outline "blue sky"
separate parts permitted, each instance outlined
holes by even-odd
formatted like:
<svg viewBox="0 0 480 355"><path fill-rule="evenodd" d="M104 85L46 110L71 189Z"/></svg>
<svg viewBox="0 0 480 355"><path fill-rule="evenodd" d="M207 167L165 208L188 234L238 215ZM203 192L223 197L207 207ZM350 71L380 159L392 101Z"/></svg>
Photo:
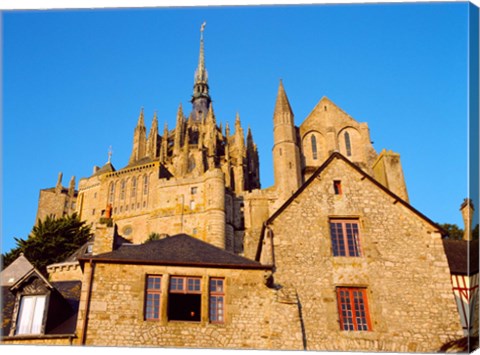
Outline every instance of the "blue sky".
<svg viewBox="0 0 480 355"><path fill-rule="evenodd" d="M110 145L113 150L112 162L117 169L126 165L131 151L133 132L140 109L144 107L148 129L155 110L162 128L165 121L173 129L179 103L189 114L194 72L198 59L200 24L206 20L205 41L206 63L217 122L233 124L238 111L245 129L250 126L260 150L261 183L264 188L273 184L271 149L273 144L272 117L279 80L282 79L295 115L295 121L298 126L324 95L328 97L359 122L368 122L377 153L384 148L400 153L411 204L434 221L464 226L458 208L467 194L467 77L468 3L355 4L300 6L213 7L116 10L3 11L3 147L2 252L14 247L13 237L26 238L34 223L40 188L54 187L59 171L63 172L65 187L73 174L78 179L91 175L94 165L104 165Z"/></svg>

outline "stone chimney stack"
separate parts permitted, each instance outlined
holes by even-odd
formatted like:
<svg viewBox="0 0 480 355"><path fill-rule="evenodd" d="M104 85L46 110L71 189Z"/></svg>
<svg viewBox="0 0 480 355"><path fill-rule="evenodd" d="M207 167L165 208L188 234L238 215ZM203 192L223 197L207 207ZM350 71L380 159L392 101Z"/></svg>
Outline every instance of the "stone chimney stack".
<svg viewBox="0 0 480 355"><path fill-rule="evenodd" d="M467 198L466 198L462 204L460 208L462 215L464 223L464 231L463 240L467 240L468 241L472 240L472 228L471 226L472 222L472 218L474 210L474 207L471 199Z"/></svg>

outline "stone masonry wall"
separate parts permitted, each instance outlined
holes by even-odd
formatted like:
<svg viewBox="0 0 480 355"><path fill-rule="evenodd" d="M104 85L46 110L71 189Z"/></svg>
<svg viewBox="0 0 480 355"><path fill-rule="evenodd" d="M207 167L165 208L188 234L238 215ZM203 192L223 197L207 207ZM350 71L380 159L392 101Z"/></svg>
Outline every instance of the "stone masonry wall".
<svg viewBox="0 0 480 355"><path fill-rule="evenodd" d="M263 282L265 270L253 270L208 269L204 268L105 264L99 264L95 266L86 336L85 341L86 345L104 346L143 346L205 348L224 348L265 349L272 348L272 334L279 339L275 345L287 344L291 348L301 348L301 334L295 318L298 313L296 306L275 304L275 291L266 287ZM166 310L168 299L168 279L169 275L194 276L202 276L202 313L200 322L167 321ZM225 324L213 324L208 321L208 277L225 277ZM145 281L148 274L162 275L161 321L147 321L144 314L145 304ZM88 290L88 280L90 271L86 269L82 292L77 333L81 342ZM296 332L288 333L278 329L277 318L272 315L279 314L297 328ZM90 269L88 263L85 268Z"/></svg>
<svg viewBox="0 0 480 355"><path fill-rule="evenodd" d="M451 288L449 270L440 235L431 225L387 194L339 158L333 161L272 223L275 265L274 282L280 287L297 295L302 308L306 342L309 350L378 351L437 351L443 343L463 335ZM336 290L338 286L366 288L369 311L372 327L371 331L344 331L340 329ZM359 219L361 257L333 257L328 220L333 217ZM342 195L334 195L333 180L341 180Z"/></svg>

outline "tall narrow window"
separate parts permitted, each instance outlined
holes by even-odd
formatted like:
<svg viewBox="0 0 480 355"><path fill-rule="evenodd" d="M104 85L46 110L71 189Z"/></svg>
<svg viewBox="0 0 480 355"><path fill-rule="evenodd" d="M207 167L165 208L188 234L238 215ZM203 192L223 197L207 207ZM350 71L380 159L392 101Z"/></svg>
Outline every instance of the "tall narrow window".
<svg viewBox="0 0 480 355"><path fill-rule="evenodd" d="M125 196L125 180L122 180L120 184L120 200L124 200Z"/></svg>
<svg viewBox="0 0 480 355"><path fill-rule="evenodd" d="M366 292L366 288L353 288L337 287L337 300L341 329L347 331L367 331L371 330L371 324L369 316Z"/></svg>
<svg viewBox="0 0 480 355"><path fill-rule="evenodd" d="M341 181L339 180L335 180L333 184L334 186L334 193L337 195L341 195L342 193L342 188Z"/></svg>
<svg viewBox="0 0 480 355"><path fill-rule="evenodd" d="M111 182L109 188L109 203L113 203L114 199L115 187L113 182Z"/></svg>
<svg viewBox="0 0 480 355"><path fill-rule="evenodd" d="M41 334L42 330L43 320L45 311L46 295L37 295L35 296L22 296L21 300L20 309L18 315L16 330L16 335L29 334Z"/></svg>
<svg viewBox="0 0 480 355"><path fill-rule="evenodd" d="M210 281L209 311L209 315L211 323L224 323L224 299L225 295L224 286L224 279L218 278L211 278Z"/></svg>
<svg viewBox="0 0 480 355"><path fill-rule="evenodd" d="M133 177L132 180L131 197L134 198L136 197L137 181L136 177Z"/></svg>
<svg viewBox="0 0 480 355"><path fill-rule="evenodd" d="M144 195L148 194L148 187L149 179L147 175L145 175L143 181L144 188L143 191Z"/></svg>
<svg viewBox="0 0 480 355"><path fill-rule="evenodd" d="M145 319L150 320L160 320L160 309L161 287L161 276L155 275L149 275L147 277L145 309Z"/></svg>
<svg viewBox="0 0 480 355"><path fill-rule="evenodd" d="M351 156L352 154L351 149L351 145L350 136L348 132L345 132L344 137L345 138L346 154L347 156Z"/></svg>
<svg viewBox="0 0 480 355"><path fill-rule="evenodd" d="M330 223L330 229L332 245L333 255L338 256L357 257L361 256L359 236L359 228L358 221L354 220L331 220Z"/></svg>
<svg viewBox="0 0 480 355"><path fill-rule="evenodd" d="M311 136L312 153L313 160L317 160L317 146L315 134Z"/></svg>
<svg viewBox="0 0 480 355"><path fill-rule="evenodd" d="M197 277L187 277L171 276L168 299L168 320L191 321L199 322L201 318L201 278Z"/></svg>

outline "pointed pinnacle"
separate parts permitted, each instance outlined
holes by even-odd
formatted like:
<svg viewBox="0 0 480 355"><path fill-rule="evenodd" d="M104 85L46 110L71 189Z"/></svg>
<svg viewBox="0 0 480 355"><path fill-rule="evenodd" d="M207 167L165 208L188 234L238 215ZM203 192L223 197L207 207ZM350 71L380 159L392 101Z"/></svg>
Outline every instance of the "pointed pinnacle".
<svg viewBox="0 0 480 355"><path fill-rule="evenodd" d="M144 108L142 107L140 112L137 124L137 126L142 126L146 125L144 123Z"/></svg>
<svg viewBox="0 0 480 355"><path fill-rule="evenodd" d="M280 78L280 80L277 97L275 107L274 114L287 111L289 113L293 115L293 113L287 96L284 88L282 80Z"/></svg>

